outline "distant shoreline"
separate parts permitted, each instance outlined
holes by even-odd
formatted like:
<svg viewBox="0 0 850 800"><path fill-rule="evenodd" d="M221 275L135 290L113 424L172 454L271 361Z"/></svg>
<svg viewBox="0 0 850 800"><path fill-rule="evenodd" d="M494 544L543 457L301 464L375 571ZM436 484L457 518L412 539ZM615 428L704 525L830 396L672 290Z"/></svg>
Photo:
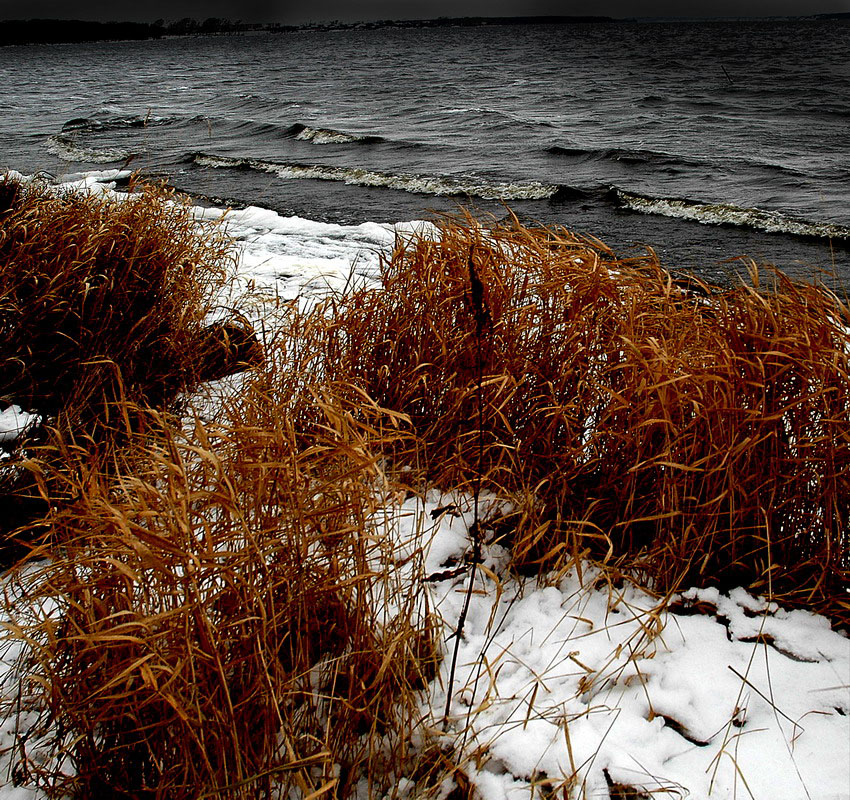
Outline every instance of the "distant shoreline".
<svg viewBox="0 0 850 800"><path fill-rule="evenodd" d="M356 30L462 27L641 23L704 23L738 21L837 21L850 22L850 12L799 16L731 17L705 19L687 18L617 18L605 16L564 16L444 17L420 20L389 20L346 22L334 21L288 25L280 23L256 23L234 22L219 18L209 18L203 21L186 18L166 24L162 19L151 23L40 19L18 20L7 20L0 22L0 46L30 44L74 43L129 40L137 41L179 36L195 36L229 34L318 32Z"/></svg>

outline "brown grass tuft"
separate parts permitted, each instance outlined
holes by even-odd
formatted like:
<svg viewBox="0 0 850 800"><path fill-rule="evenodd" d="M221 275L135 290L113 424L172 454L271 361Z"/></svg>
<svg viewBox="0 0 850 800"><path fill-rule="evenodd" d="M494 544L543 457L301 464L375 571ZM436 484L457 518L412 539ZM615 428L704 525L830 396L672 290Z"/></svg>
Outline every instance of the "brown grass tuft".
<svg viewBox="0 0 850 800"><path fill-rule="evenodd" d="M514 500L516 513L499 522L519 567L557 567L589 554L635 571L663 592L685 583L740 585L847 618L847 515L850 472L850 351L848 306L825 287L792 281L775 270L752 270L750 283L729 287L711 286L693 278L684 286L674 281L653 256L618 260L604 246L561 230L529 229L517 223L486 226L471 219L447 219L436 237L422 235L400 242L383 266L382 287L331 300L319 313L329 319L315 344L312 371L339 385L356 387L381 406L408 415L418 440L413 448L399 442L394 455L405 463L423 465L427 480L444 486L472 486L482 446L483 488ZM480 348L476 344L473 275L480 279L488 321ZM482 359L484 424L477 426L477 360Z"/></svg>
<svg viewBox="0 0 850 800"><path fill-rule="evenodd" d="M8 175L0 179L0 299L0 399L39 413L45 421L9 447L11 458L0 450L0 502L10 508L1 521L0 559L10 564L30 542L40 539L47 529L32 523L54 503L67 501L69 484L46 486L46 474L33 459L54 459L54 466L68 462L63 451L71 446L108 465L114 447L146 423L132 411L138 406L173 410L181 393L191 389L230 351L211 352L209 332L203 321L234 257L231 243L219 229L196 224L189 203L160 187L137 185L132 195L100 196L18 181ZM20 537L6 538L20 528Z"/></svg>
<svg viewBox="0 0 850 800"><path fill-rule="evenodd" d="M429 619L417 597L399 597L382 542L373 535L368 521L376 503L374 457L362 448L360 429L327 399L317 407L325 419L324 434L303 450L296 449L293 427L269 398L251 390L234 413L238 423L208 429L199 423L184 437L166 426L150 448L139 443L134 461L116 477L79 467L73 473L79 499L49 519L64 550L34 576L26 574L27 603L17 603L15 635L27 643L28 706L43 713L22 735L17 778L41 786L51 796L161 798L251 798L296 789L305 796L348 796L360 780L379 789L398 766L416 710L415 694L433 674L435 651Z"/></svg>
<svg viewBox="0 0 850 800"><path fill-rule="evenodd" d="M129 403L166 407L197 379L198 338L210 299L233 255L230 243L215 228L200 232L187 203L159 187L143 187L122 199L53 190L34 184L23 184L6 175L0 182L0 328L3 333L0 380L3 395L24 407L63 418L65 430L100 428L116 423L113 402L125 398Z"/></svg>

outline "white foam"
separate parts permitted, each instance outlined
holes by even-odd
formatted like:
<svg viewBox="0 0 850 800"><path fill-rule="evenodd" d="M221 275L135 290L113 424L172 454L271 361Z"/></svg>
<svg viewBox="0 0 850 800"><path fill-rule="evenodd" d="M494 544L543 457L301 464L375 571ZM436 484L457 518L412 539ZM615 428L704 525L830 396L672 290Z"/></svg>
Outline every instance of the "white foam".
<svg viewBox="0 0 850 800"><path fill-rule="evenodd" d="M307 179L336 181L359 186L389 188L410 192L438 196L451 196L466 195L488 200L537 200L552 197L558 190L558 186L535 181L521 182L506 182L490 181L472 176L434 176L399 173L388 173L361 168L314 165L286 164L214 155L197 154L194 161L199 165L216 168L231 168L246 167L275 174L282 179Z"/></svg>
<svg viewBox="0 0 850 800"><path fill-rule="evenodd" d="M365 137L353 134L349 134L339 131L328 129L306 127L298 133L295 138L302 141L308 141L316 145L347 143L362 141Z"/></svg>
<svg viewBox="0 0 850 800"><path fill-rule="evenodd" d="M134 154L130 151L114 148L105 148L99 149L83 147L75 144L63 137L52 136L47 139L46 146L48 151L65 161L74 162L107 163L127 160Z"/></svg>
<svg viewBox="0 0 850 800"><path fill-rule="evenodd" d="M66 173L60 176L60 180L63 184L80 183L87 185L91 185L95 183L106 184L114 187L115 182L128 179L132 174L132 170L110 169L108 170L87 171L72 173Z"/></svg>
<svg viewBox="0 0 850 800"><path fill-rule="evenodd" d="M748 227L770 233L781 233L822 238L850 239L850 229L836 224L811 222L786 216L777 212L753 208L746 208L725 204L707 204L678 199L652 198L617 190L618 197L624 205L634 211L696 221L702 224L727 224Z"/></svg>

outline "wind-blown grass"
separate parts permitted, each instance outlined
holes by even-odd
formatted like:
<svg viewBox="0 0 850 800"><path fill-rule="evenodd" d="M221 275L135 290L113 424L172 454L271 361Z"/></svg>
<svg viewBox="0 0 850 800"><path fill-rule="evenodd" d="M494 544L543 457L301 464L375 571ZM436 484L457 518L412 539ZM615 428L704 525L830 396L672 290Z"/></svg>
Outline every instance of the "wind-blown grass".
<svg viewBox="0 0 850 800"><path fill-rule="evenodd" d="M31 457L47 458L57 449L49 446L58 431L63 447L74 440L108 463L113 445L132 433L143 421L129 418L135 406L174 410L180 395L198 385L203 370L215 356L202 323L234 257L230 241L215 227L202 228L195 222L188 202L158 187L138 185L131 195L97 195L24 182L7 175L0 184L0 397L39 414L44 423L12 445L13 457L0 464L0 496L10 508L0 523L4 536L0 549L7 564L21 549L5 536L21 526L29 525L29 541L38 529L31 522L60 498L58 486L46 490Z"/></svg>
<svg viewBox="0 0 850 800"><path fill-rule="evenodd" d="M57 420L47 441L22 453L20 462L44 502L44 514L27 527L46 533L32 555L51 559L22 565L7 582L13 614L5 639L21 651L16 780L37 784L52 796L180 798L282 796L379 796L403 774L431 786L453 772L458 792L471 791L451 756L419 729L419 754L411 744L421 688L433 677L438 648L415 563L377 533L376 515L388 498L432 487L489 495L488 507L504 509L479 527L509 547L514 569L539 573L597 561L602 581L625 575L664 595L690 584L739 585L848 620L846 593L850 398L849 309L834 292L753 267L750 282L728 287L676 282L653 255L621 260L601 244L563 231L445 218L435 231L401 238L382 265L382 286L283 309L268 357L206 421L174 417L175 399L198 381L196 348L208 292L231 255L217 234L198 235L182 206L165 206L152 190L119 201L50 193L8 181L0 185L0 252L7 253L8 274L0 280L0 316L11 343L0 366L5 393Z"/></svg>
<svg viewBox="0 0 850 800"><path fill-rule="evenodd" d="M201 232L186 201L155 187L142 187L121 199L77 192L63 192L6 177L0 181L0 323L3 346L0 356L0 385L4 394L23 407L67 419L66 430L81 426L88 428L118 424L113 404L119 400L164 408L197 380L201 328L211 298L233 257L229 241L214 227Z"/></svg>
<svg viewBox="0 0 850 800"><path fill-rule="evenodd" d="M408 415L417 440L412 448L395 447L398 460L422 466L426 481L442 486L471 486L481 457L484 488L513 501L516 511L492 523L503 535L519 568L558 568L588 554L640 576L662 592L693 584L739 585L846 617L847 521L850 492L850 315L844 301L823 286L794 282L777 271L752 267L749 282L727 287L674 280L653 255L619 260L603 246L561 230L531 229L517 223L487 226L471 219L446 220L437 234L401 241L383 266L382 286L330 301L309 369L336 384L355 387L380 406ZM481 283L488 322L479 348L472 296L475 279ZM481 360L484 419L478 426L477 360Z"/></svg>
<svg viewBox="0 0 850 800"><path fill-rule="evenodd" d="M8 635L27 644L20 669L28 684L20 703L34 714L21 736L16 779L38 785L52 797L251 798L294 789L302 796L349 796L360 782L376 793L400 767L417 709L414 695L432 676L436 656L430 620L420 597L400 597L381 541L371 537L367 519L376 506L374 457L359 447L358 427L324 402L325 432L307 450L297 451L291 425L255 392L249 403L238 408L238 426L206 429L199 423L184 437L153 415L148 428L161 427L155 445L136 442L133 460L117 470L90 472L83 452L75 469L62 472L78 499L55 512L48 521L62 545L49 562L23 577L27 603L15 603Z"/></svg>

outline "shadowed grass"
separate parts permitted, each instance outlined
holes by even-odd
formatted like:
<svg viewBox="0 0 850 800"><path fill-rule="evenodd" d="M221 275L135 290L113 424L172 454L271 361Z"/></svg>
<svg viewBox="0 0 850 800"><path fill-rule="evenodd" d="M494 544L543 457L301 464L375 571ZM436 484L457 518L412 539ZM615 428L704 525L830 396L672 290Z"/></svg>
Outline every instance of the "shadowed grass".
<svg viewBox="0 0 850 800"><path fill-rule="evenodd" d="M4 346L0 358L0 386L4 395L25 408L63 417L65 430L78 426L102 428L115 421L114 401L165 407L197 380L200 332L211 299L233 257L230 242L216 229L200 230L186 201L155 187L143 187L122 199L55 190L5 177L0 181L0 326Z"/></svg>
<svg viewBox="0 0 850 800"><path fill-rule="evenodd" d="M155 186L136 186L133 194L105 196L22 182L8 175L0 179L0 400L37 412L44 422L7 448L13 455L0 463L0 500L10 507L0 524L4 534L28 525L27 542L35 536L34 518L45 512L50 502L65 500L58 485L46 491L38 488L31 457L48 458L57 448L38 449L59 435L62 447L73 441L108 465L113 447L146 423L132 411L137 406L175 410L180 394L197 386L202 374L221 353L212 352L212 339L205 333L204 320L234 258L231 242L216 227L199 227L186 200ZM0 546L6 563L22 552L19 545L5 538Z"/></svg>

